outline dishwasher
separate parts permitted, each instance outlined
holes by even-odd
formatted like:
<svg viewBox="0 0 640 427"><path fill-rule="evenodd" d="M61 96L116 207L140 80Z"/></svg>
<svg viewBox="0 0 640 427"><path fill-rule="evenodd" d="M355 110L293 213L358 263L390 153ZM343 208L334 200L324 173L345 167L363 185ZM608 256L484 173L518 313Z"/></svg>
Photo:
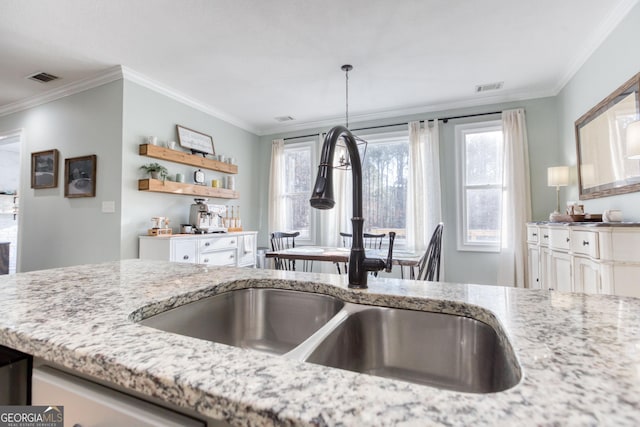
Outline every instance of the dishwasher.
<svg viewBox="0 0 640 427"><path fill-rule="evenodd" d="M32 360L31 356L0 345L0 405L30 405L30 400L31 374Z"/></svg>

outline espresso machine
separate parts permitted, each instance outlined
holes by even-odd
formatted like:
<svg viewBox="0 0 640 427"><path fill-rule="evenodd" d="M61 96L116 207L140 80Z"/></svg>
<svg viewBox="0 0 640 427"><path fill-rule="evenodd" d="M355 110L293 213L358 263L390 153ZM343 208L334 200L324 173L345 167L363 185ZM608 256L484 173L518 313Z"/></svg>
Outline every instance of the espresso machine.
<svg viewBox="0 0 640 427"><path fill-rule="evenodd" d="M190 211L189 222L192 226L197 234L214 233L222 233L227 232L227 228L224 228L223 217L227 210L225 205L215 205L206 203L208 199L194 198L195 203L191 205Z"/></svg>

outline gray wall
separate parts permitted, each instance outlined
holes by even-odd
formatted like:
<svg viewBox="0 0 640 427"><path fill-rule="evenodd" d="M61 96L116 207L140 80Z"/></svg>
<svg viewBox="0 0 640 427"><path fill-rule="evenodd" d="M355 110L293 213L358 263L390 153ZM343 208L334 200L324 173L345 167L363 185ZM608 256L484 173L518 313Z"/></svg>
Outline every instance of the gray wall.
<svg viewBox="0 0 640 427"><path fill-rule="evenodd" d="M211 203L239 206L244 230L256 230L259 223L258 212L259 189L257 183L260 178L256 172L258 137L235 126L132 82L125 80L124 84L122 166L122 201L121 258L134 258L138 256L138 235L145 234L151 225L150 219L155 216L164 216L169 217L175 233L180 224L188 221L190 205L195 197L160 193L143 192L137 191L137 180L147 176L139 169L141 165L156 161L166 166L171 176L179 172L185 175L187 182L191 182L195 168L170 162L161 161L138 155L138 145L143 143L146 136L155 135L164 143L168 140L178 141L176 130L176 123L212 136L216 153L237 158L239 172L236 176L236 188L240 195L240 199L231 200L223 199L209 199ZM208 186L212 179L222 177L221 173L204 170Z"/></svg>
<svg viewBox="0 0 640 427"><path fill-rule="evenodd" d="M122 80L108 84L0 118L0 132L23 128L23 146L21 151L19 244L18 271L26 271L118 259L120 255L120 242L116 237L120 232L120 218L118 214L101 214L101 202L105 200L120 201L122 105ZM64 158L97 154L97 185L95 198L64 198ZM34 190L30 188L30 153L56 148L60 151L58 188Z"/></svg>
<svg viewBox="0 0 640 427"><path fill-rule="evenodd" d="M640 71L640 56L638 52L637 42L640 37L640 5L637 5L593 54L558 95L559 129L560 141L562 141L562 164L573 166L574 174L577 161L574 125L576 120L634 75ZM583 201L586 211L592 213L601 213L606 209L622 209L626 221L640 221L640 192ZM574 177L574 184L567 188L567 195L561 202L568 200L578 200L578 188Z"/></svg>
<svg viewBox="0 0 640 427"><path fill-rule="evenodd" d="M472 108L451 110L399 117L374 122L356 123L349 126L353 128L398 123L416 120L490 112L522 107L526 112L528 131L531 176L533 219L540 220L546 219L555 206L555 191L546 186L546 168L557 164L560 157L560 145L557 139L557 107L555 98L543 98L518 102L506 103ZM445 227L443 242L445 265L445 277L447 281L475 283L496 284L498 255L490 253L466 252L456 250L456 217L457 207L455 183L455 146L454 126L458 124L493 119L500 119L499 115L469 119L451 120L446 124L440 123L441 180L443 192L443 216ZM267 247L268 241L266 219L271 140L275 138L309 134L328 130L323 128L303 131L281 135L262 136L260 144L260 173L263 178L260 182L260 209L262 222L260 227L259 244Z"/></svg>

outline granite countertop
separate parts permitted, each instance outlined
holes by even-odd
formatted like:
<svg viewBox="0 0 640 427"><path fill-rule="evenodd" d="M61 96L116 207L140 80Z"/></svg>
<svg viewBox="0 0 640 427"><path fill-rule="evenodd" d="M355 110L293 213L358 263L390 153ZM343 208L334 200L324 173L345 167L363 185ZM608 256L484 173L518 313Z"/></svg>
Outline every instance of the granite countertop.
<svg viewBox="0 0 640 427"><path fill-rule="evenodd" d="M157 261L130 260L117 262L0 276L0 343L77 371L236 425L493 425L637 425L640 418L640 299L517 289L476 285L418 282L370 278L368 290L348 290L344 276L179 264ZM133 320L223 291L249 287L277 287L330 294L347 301L446 312L462 312L472 316L493 313L513 346L523 374L520 384L504 392L488 394L463 393L354 373L172 334L136 324Z"/></svg>

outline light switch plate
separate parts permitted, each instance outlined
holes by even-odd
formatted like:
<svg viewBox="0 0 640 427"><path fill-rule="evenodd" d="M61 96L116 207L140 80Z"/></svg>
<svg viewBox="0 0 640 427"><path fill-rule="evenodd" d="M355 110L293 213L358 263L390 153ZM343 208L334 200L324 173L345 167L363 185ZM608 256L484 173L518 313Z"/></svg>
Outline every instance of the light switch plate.
<svg viewBox="0 0 640 427"><path fill-rule="evenodd" d="M115 201L103 201L102 204L102 213L115 213Z"/></svg>

